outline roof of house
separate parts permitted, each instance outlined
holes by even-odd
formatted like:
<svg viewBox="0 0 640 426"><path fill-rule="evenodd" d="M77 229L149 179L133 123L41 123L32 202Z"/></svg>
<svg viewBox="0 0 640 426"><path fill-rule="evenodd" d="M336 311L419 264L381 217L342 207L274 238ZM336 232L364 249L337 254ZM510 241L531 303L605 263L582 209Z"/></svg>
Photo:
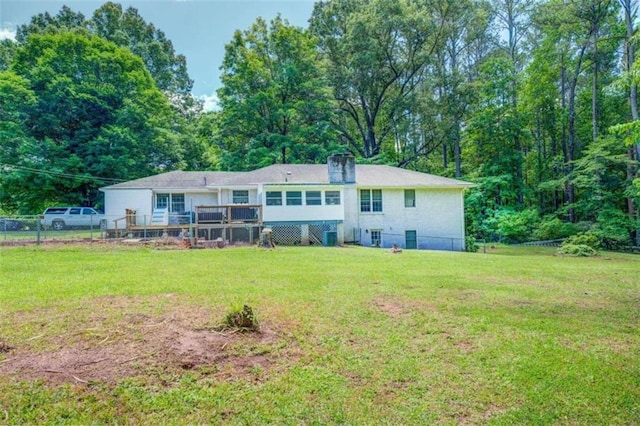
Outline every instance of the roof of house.
<svg viewBox="0 0 640 426"><path fill-rule="evenodd" d="M276 164L252 171L246 172L196 172L174 171L105 187L104 189L204 189L208 187L249 186L260 184L296 184L300 185L329 184L328 165L304 165ZM449 178L383 165L356 165L356 185L360 186L381 187L422 187L463 188L473 186L471 183Z"/></svg>
<svg viewBox="0 0 640 426"><path fill-rule="evenodd" d="M164 188L171 189L205 189L209 186L214 185L236 174L240 174L243 172L194 171L173 171L169 172L138 179L108 186L100 189L160 189Z"/></svg>
<svg viewBox="0 0 640 426"><path fill-rule="evenodd" d="M362 186L393 187L465 187L472 186L471 183L424 173L383 165L356 165L355 178L357 185ZM329 184L328 165L300 165L278 164L251 171L234 175L220 182L222 186L262 184Z"/></svg>

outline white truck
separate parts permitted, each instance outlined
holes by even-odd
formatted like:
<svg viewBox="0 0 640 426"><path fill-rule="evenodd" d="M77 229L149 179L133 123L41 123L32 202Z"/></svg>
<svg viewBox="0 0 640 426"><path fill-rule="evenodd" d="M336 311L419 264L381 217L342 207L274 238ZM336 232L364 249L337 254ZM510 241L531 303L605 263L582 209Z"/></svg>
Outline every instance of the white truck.
<svg viewBox="0 0 640 426"><path fill-rule="evenodd" d="M40 222L43 227L49 227L55 230L62 230L66 228L82 227L99 229L98 228L106 227L106 219L103 214L99 213L95 209L87 207L51 207L46 209L44 213L40 216Z"/></svg>

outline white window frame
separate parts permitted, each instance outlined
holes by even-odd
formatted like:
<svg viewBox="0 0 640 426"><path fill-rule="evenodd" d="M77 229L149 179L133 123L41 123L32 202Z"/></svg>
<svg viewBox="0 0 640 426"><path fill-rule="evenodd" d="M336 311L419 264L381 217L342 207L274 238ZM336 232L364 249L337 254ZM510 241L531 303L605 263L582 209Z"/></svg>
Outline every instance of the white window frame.
<svg viewBox="0 0 640 426"><path fill-rule="evenodd" d="M371 245L377 247L381 247L382 245L382 239L381 241L382 234L382 230L380 229L372 229L370 230L371 240Z"/></svg>
<svg viewBox="0 0 640 426"><path fill-rule="evenodd" d="M282 191L267 191L266 194L266 205L269 206L283 206Z"/></svg>
<svg viewBox="0 0 640 426"><path fill-rule="evenodd" d="M415 189L405 189L404 192L404 204L405 208L415 208L416 206L416 193ZM412 196L407 197L409 196L408 195L412 194Z"/></svg>
<svg viewBox="0 0 640 426"><path fill-rule="evenodd" d="M249 204L249 191L247 190L233 190L232 193L232 203L235 204Z"/></svg>
<svg viewBox="0 0 640 426"><path fill-rule="evenodd" d="M302 191L286 191L286 205L289 206L302 206L303 202ZM294 198L294 194L299 194L299 196L297 195Z"/></svg>
<svg viewBox="0 0 640 426"><path fill-rule="evenodd" d="M340 191L325 191L325 205L341 205L341 195Z"/></svg>
<svg viewBox="0 0 640 426"><path fill-rule="evenodd" d="M379 213L383 212L383 198L381 189L360 189L360 212L365 213Z"/></svg>
<svg viewBox="0 0 640 426"><path fill-rule="evenodd" d="M318 190L319 191L305 191L305 202L307 206L318 206L322 205L322 192ZM310 197L310 194L314 195Z"/></svg>

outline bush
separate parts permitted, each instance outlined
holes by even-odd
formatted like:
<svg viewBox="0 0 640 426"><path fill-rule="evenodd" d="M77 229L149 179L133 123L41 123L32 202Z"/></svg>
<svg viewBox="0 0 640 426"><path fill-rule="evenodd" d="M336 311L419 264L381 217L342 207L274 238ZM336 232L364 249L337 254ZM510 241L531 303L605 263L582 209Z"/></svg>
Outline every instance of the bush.
<svg viewBox="0 0 640 426"><path fill-rule="evenodd" d="M537 240L553 240L565 238L575 234L578 230L577 226L571 223L565 222L556 217L547 217L539 224L538 228L534 232L534 238Z"/></svg>
<svg viewBox="0 0 640 426"><path fill-rule="evenodd" d="M516 243L530 240L534 230L538 224L539 218L537 211L531 209L519 212L504 210L497 212L497 229L502 241L509 243Z"/></svg>
<svg viewBox="0 0 640 426"><path fill-rule="evenodd" d="M571 236L566 239L558 250L557 253L561 255L578 256L588 257L596 255L600 242L597 236L591 232L587 232L585 233L579 233Z"/></svg>
<svg viewBox="0 0 640 426"><path fill-rule="evenodd" d="M468 252L476 252L479 250L479 246L477 243L476 238L470 235L467 235L465 239L465 251Z"/></svg>
<svg viewBox="0 0 640 426"><path fill-rule="evenodd" d="M610 209L603 209L598 216L595 224L590 232L598 237L601 247L608 250L618 250L625 246L631 245L630 233L634 228L634 223L625 212L619 210L608 208Z"/></svg>
<svg viewBox="0 0 640 426"><path fill-rule="evenodd" d="M600 247L600 242L597 235L589 231L590 232L580 233L576 234L569 237L563 242L562 246L569 245L583 246L587 246L595 250Z"/></svg>
<svg viewBox="0 0 640 426"><path fill-rule="evenodd" d="M581 257L589 257L597 255L597 251L593 248L587 245L581 244L564 244L558 249L557 253L561 255L565 255Z"/></svg>

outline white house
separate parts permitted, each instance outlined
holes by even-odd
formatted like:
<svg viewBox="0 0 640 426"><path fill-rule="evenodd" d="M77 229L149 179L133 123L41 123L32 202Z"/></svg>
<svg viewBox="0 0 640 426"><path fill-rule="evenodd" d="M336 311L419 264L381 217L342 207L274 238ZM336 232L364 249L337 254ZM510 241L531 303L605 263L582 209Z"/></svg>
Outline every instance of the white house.
<svg viewBox="0 0 640 426"><path fill-rule="evenodd" d="M329 158L327 165L274 165L248 172L170 172L101 188L105 195L105 213L109 220L108 228L150 232L154 230L192 227L199 236L210 239L221 237L228 240L254 241L264 227L272 228L274 240L280 244L316 244L357 243L369 246L390 247L394 244L405 249L465 250L463 192L471 183L393 167L377 165L356 165L352 156L336 155Z"/></svg>

